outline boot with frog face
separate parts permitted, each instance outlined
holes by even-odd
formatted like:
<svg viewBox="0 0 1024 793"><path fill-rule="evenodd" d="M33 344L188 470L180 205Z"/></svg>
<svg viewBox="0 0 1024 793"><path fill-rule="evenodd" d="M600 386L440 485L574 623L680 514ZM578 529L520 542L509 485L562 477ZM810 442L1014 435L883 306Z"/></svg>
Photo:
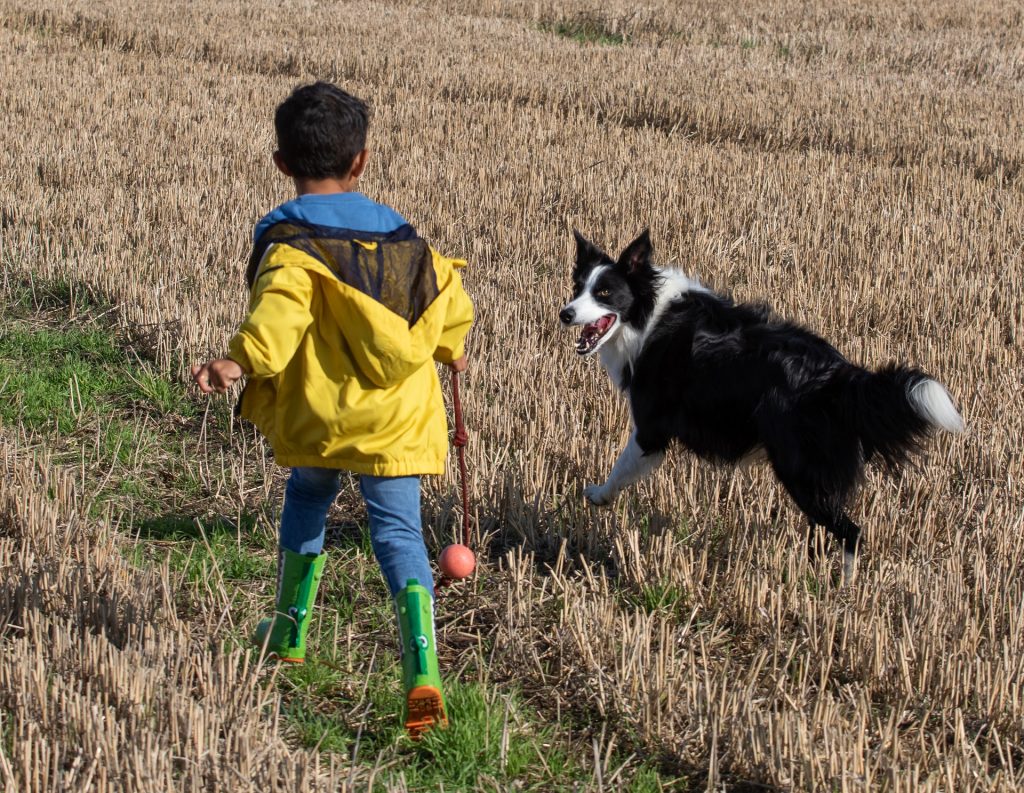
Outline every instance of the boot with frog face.
<svg viewBox="0 0 1024 793"><path fill-rule="evenodd" d="M441 684L436 651L433 612L433 600L427 589L415 579L409 579L406 585L395 597L395 606L399 627L403 676L403 690L405 695L404 722L410 736L415 740L432 727L445 727L448 722Z"/></svg>
<svg viewBox="0 0 1024 793"><path fill-rule="evenodd" d="M260 621L253 636L253 643L259 648L265 647L268 655L288 663L304 663L306 648L306 637L315 600L327 554L299 554L282 547L279 552L277 591L275 614Z"/></svg>

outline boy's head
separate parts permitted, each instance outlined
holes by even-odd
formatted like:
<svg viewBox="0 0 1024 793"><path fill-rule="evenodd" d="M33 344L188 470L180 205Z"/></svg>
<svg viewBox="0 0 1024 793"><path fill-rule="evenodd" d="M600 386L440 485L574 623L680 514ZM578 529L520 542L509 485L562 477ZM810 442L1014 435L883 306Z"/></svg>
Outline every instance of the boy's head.
<svg viewBox="0 0 1024 793"><path fill-rule="evenodd" d="M370 112L366 103L329 83L318 82L296 88L277 109L275 115L275 125L278 147L275 160L285 173L296 178L313 179L342 179L353 173L353 164L362 170Z"/></svg>

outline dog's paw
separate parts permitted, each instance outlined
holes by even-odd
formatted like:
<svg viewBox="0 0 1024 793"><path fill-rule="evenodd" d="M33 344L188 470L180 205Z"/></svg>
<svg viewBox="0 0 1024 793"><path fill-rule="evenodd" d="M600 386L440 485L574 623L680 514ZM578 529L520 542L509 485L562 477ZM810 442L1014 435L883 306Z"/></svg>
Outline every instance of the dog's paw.
<svg viewBox="0 0 1024 793"><path fill-rule="evenodd" d="M584 488L584 496L590 504L601 507L609 505L614 498L615 494L610 492L600 485L589 485Z"/></svg>

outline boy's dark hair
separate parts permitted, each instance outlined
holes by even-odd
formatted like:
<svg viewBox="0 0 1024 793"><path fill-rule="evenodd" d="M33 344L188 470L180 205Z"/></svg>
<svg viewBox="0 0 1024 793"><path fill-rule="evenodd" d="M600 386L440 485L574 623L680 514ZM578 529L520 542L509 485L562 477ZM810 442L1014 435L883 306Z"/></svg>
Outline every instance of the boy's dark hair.
<svg viewBox="0 0 1024 793"><path fill-rule="evenodd" d="M296 88L286 100L278 106L275 115L275 126L279 151L283 160L294 176L309 178L340 178L347 175L356 156L365 146L370 112L367 104L330 83L318 82Z"/></svg>

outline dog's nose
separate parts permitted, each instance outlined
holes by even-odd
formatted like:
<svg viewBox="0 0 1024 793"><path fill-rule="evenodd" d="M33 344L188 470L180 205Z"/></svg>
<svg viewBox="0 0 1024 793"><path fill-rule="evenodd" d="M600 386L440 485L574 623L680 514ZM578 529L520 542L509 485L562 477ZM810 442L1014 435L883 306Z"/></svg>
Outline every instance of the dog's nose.
<svg viewBox="0 0 1024 793"><path fill-rule="evenodd" d="M559 314L559 317L562 323L568 325L573 321L574 317L574 311L570 308L566 307L561 310Z"/></svg>

